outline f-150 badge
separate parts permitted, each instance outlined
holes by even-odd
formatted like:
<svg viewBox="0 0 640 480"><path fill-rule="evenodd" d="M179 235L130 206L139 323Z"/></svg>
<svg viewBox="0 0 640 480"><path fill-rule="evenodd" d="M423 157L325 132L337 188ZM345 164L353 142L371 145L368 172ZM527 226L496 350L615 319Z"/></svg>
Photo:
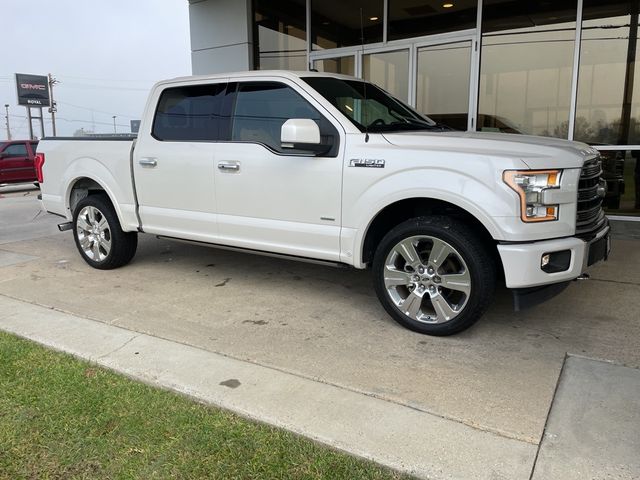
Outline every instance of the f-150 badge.
<svg viewBox="0 0 640 480"><path fill-rule="evenodd" d="M350 159L350 167L378 168L385 168L385 160L381 159Z"/></svg>

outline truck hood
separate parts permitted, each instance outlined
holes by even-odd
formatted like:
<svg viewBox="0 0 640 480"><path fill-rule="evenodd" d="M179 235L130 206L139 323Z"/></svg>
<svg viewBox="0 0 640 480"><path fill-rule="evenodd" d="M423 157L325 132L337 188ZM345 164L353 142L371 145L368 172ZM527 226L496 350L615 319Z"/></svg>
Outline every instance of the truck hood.
<svg viewBox="0 0 640 480"><path fill-rule="evenodd" d="M477 132L433 132L417 131L415 132L405 132L383 133L384 138L390 143L399 147L420 149L465 152L498 157L508 157L512 159L519 159L532 169L561 168L581 168L586 158L595 156L599 153L587 144L548 137L512 134Z"/></svg>

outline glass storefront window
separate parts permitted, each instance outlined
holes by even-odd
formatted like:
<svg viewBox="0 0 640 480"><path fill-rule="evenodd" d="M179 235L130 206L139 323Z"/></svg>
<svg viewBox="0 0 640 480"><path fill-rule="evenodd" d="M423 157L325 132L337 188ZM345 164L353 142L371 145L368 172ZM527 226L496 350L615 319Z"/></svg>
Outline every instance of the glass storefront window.
<svg viewBox="0 0 640 480"><path fill-rule="evenodd" d="M404 102L408 101L409 54L409 50L397 50L399 51L375 53L363 55L363 78L374 83Z"/></svg>
<svg viewBox="0 0 640 480"><path fill-rule="evenodd" d="M383 16L384 4L383 0L311 0L311 30L312 46L313 50L342 47L381 42L383 38Z"/></svg>
<svg viewBox="0 0 640 480"><path fill-rule="evenodd" d="M640 81L640 71L637 63L638 53L638 1L610 1L606 2L586 0L584 6L576 118L575 139L596 144L630 145L640 143L640 89L635 88Z"/></svg>
<svg viewBox="0 0 640 480"><path fill-rule="evenodd" d="M254 37L256 41L254 47L254 59L255 69L274 69L307 70L306 15L306 5L304 0L288 0L285 6L284 2L273 2L266 0L254 0L253 8L254 16Z"/></svg>
<svg viewBox="0 0 640 480"><path fill-rule="evenodd" d="M639 1L610 0L606 2L590 0L584 0L580 62L574 138L591 144L636 145L640 143L640 73L637 61L639 54L637 38ZM637 215L640 211L640 151L621 151L602 151L603 176L607 182L607 191L604 204L610 214Z"/></svg>
<svg viewBox="0 0 640 480"><path fill-rule="evenodd" d="M388 40L402 39L467 29L476 27L477 19L477 0L457 0L450 2L439 0L418 1L414 0L388 0Z"/></svg>
<svg viewBox="0 0 640 480"><path fill-rule="evenodd" d="M560 0L552 2L528 2L513 0L485 0L483 9L481 67L479 103L478 130L512 132L567 138L570 106L577 7L576 0Z"/></svg>
<svg viewBox="0 0 640 480"><path fill-rule="evenodd" d="M324 72L348 75L353 76L355 75L355 56L344 56L346 57L341 57L315 60L314 64L314 68L320 72Z"/></svg>
<svg viewBox="0 0 640 480"><path fill-rule="evenodd" d="M418 49L417 80L417 96L416 109L438 122L459 130L467 130L468 120L471 56L471 41L459 42L425 47Z"/></svg>

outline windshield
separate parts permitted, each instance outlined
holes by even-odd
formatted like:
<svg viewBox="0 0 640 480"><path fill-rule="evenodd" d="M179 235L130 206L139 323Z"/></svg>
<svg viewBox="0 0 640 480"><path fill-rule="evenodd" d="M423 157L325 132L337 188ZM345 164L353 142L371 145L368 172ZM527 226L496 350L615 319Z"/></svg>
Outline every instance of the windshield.
<svg viewBox="0 0 640 480"><path fill-rule="evenodd" d="M441 131L448 128L442 126L396 99L375 85L357 80L347 80L330 77L317 77L303 77L303 80L307 83L339 110L362 132L368 131L372 133L414 130L434 130Z"/></svg>

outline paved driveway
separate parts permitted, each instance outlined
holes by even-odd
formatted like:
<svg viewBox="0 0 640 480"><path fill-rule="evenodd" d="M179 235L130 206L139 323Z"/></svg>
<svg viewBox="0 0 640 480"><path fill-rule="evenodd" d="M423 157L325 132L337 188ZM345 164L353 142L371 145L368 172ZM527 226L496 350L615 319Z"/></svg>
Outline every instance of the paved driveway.
<svg viewBox="0 0 640 480"><path fill-rule="evenodd" d="M632 240L614 239L611 261L593 270L591 281L572 284L560 297L527 312L513 313L508 290L501 291L489 312L474 328L450 338L430 338L403 329L388 317L374 296L369 272L339 269L216 250L142 236L136 258L129 266L113 271L92 270L79 258L70 232L51 234L59 218L38 214L34 191L5 193L0 188L0 273L0 294L161 337L400 403L481 429L534 444L539 444L566 352L604 359L640 368L640 317L639 313L640 283L640 243ZM8 234L10 223L23 225L21 232Z"/></svg>

